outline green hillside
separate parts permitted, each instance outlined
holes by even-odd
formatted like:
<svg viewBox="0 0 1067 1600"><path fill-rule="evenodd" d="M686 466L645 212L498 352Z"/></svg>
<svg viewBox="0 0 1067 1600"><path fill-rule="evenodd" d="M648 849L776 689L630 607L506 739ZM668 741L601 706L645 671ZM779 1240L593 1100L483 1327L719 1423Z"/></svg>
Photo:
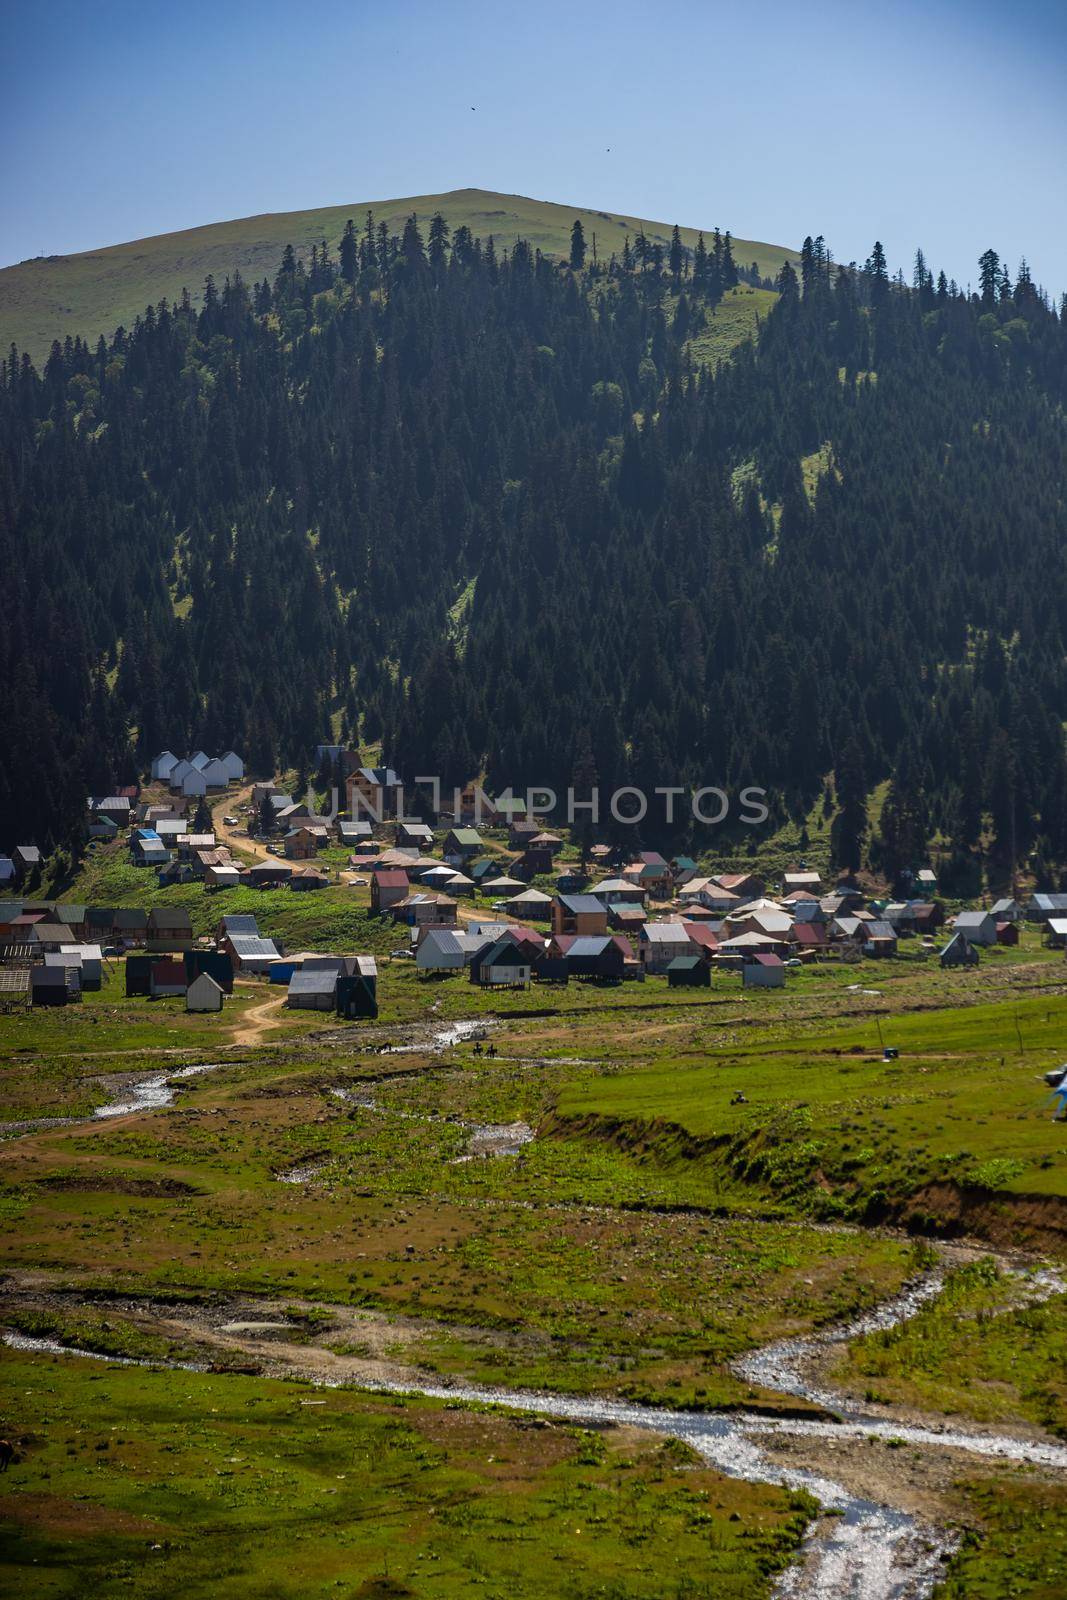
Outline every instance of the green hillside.
<svg viewBox="0 0 1067 1600"><path fill-rule="evenodd" d="M347 218L361 222L368 208L395 233L413 210L423 225L439 210L453 229L465 223L478 237L492 235L503 248L519 235L547 254L564 253L575 216L581 218L590 246L595 233L598 253L607 258L642 228L650 240L668 243L672 224L467 188L445 194L353 203L305 211L265 214L138 240L75 255L36 258L0 270L0 349L13 343L40 361L55 338L77 333L91 338L131 323L147 304L178 297L185 287L197 298L207 273L221 280L236 267L249 280L275 273L282 248L290 243L302 254L324 238L335 248ZM735 260L746 267L755 261L764 275L774 275L792 251L766 243L734 239ZM698 229L682 228L683 242L695 245ZM704 227L727 226L729 219L711 217Z"/></svg>

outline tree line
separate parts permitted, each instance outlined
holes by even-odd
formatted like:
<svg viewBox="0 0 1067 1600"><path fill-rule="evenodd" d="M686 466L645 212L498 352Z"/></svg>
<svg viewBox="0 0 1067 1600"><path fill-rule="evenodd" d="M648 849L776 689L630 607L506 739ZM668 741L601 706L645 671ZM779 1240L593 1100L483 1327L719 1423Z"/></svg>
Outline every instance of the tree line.
<svg viewBox="0 0 1067 1600"><path fill-rule="evenodd" d="M8 592L0 654L0 709L8 747L0 778L0 837L78 848L86 795L130 779L161 746L241 747L256 772L304 762L318 741L381 741L392 764L459 782L481 772L490 784L758 784L770 790L775 820L822 802L837 814L834 846L843 864L870 857L892 874L922 857L934 835L956 848L961 873L987 829L1000 856L1067 862L1063 528L1067 354L1063 310L987 251L973 292L916 262L911 283L891 276L880 244L863 265L838 266L819 237L778 275L776 303L754 337L713 368L698 353L723 297L760 276L735 264L729 233L687 248L639 239L604 262L576 224L567 261L553 261L519 239L506 249L436 218L393 235L371 216L303 257L287 248L272 280L207 282L201 305L160 303L109 340L56 342L41 373L14 349L0 371L0 545ZM879 834L869 838L863 796L892 778ZM690 818L669 842L702 848Z"/></svg>

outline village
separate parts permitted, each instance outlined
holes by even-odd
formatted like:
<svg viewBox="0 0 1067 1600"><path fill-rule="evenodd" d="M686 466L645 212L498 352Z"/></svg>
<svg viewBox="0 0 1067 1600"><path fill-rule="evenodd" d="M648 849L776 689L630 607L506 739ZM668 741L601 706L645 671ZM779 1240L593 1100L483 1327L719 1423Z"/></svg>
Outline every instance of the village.
<svg viewBox="0 0 1067 1600"><path fill-rule="evenodd" d="M328 1012L349 1020L378 1016L378 957L370 951L292 950L251 912L226 910L227 891L243 888L308 893L338 888L361 900L378 923L395 930L391 960L409 962L426 981L460 977L487 990L662 980L671 988L707 988L721 975L749 988L783 988L792 971L817 964L910 958L936 960L946 969L978 966L984 947L1017 944L1022 922L1038 923L1043 944L1067 948L1067 894L1044 893L946 913L932 867L918 866L909 899L878 899L848 875L828 882L802 859L769 883L755 871L709 871L690 858L593 842L580 849L527 815L523 801L490 801L472 784L457 795L458 809L438 826L404 818L402 781L392 767L363 765L358 753L321 745L315 753L343 782L345 811L329 820L272 781L245 783L244 763L237 753L156 756L145 784L89 798L85 820L91 849L123 850L158 888L197 885L212 902L211 932L197 931L187 906L94 905L31 897L42 864L35 846L22 846L0 860L0 886L13 897L0 902L0 1008L67 1005L101 984L105 968L123 957L127 996L181 997L191 1012L221 1011L238 977L284 988L287 1008Z"/></svg>

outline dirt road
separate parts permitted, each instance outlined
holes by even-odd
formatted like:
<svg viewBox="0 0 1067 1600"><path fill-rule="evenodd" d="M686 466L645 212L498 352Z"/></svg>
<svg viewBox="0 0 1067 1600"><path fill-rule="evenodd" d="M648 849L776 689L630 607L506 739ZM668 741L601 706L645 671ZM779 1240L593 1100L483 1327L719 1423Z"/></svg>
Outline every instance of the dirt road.
<svg viewBox="0 0 1067 1600"><path fill-rule="evenodd" d="M260 1044L265 1036L281 1025L281 1012L287 997L287 991L283 989L245 1012L236 1023L231 1039L231 1045L242 1046L252 1046Z"/></svg>
<svg viewBox="0 0 1067 1600"><path fill-rule="evenodd" d="M234 855L241 856L257 861L269 862L274 859L263 845L245 836L245 824L234 827L224 823L223 818L225 814L237 814L239 807L248 802L253 785L247 785L235 792L229 792L212 806L212 820L217 843L228 847Z"/></svg>

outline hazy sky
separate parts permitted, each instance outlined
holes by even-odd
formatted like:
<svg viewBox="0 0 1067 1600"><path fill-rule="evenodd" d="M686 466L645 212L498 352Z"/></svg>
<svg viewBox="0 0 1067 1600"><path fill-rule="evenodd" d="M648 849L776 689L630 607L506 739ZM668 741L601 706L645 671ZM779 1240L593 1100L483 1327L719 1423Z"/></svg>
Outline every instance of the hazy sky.
<svg viewBox="0 0 1067 1600"><path fill-rule="evenodd" d="M38 254L70 252L232 217L478 186L697 226L721 225L744 237L792 245L821 230L840 260L864 259L875 236L884 240L891 265L910 265L916 245L963 283L973 280L978 253L991 243L1014 265L1025 253L1036 278L1059 292L1067 283L1067 0L1020 0L995 7L986 0L788 0L583 4L328 0L305 6L290 0L183 0L0 0L0 57L6 64L0 107L0 265Z"/></svg>

